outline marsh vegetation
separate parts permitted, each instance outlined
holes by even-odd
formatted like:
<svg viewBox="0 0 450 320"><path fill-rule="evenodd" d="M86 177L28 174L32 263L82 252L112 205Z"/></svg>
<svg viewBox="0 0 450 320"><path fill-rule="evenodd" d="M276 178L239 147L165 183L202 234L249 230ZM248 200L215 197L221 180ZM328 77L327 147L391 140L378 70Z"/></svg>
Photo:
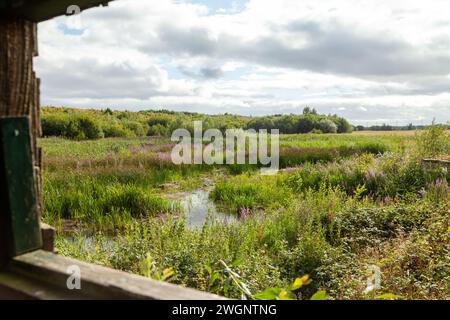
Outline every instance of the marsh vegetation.
<svg viewBox="0 0 450 320"><path fill-rule="evenodd" d="M57 228L57 249L60 254L233 298L289 298L308 299L316 293L325 291L329 299L372 299L377 298L414 299L448 299L450 290L450 233L449 172L445 166L422 164L422 157L449 158L449 134L445 129L433 127L426 131L412 134L393 132L330 134L284 134L280 136L280 155L281 173L263 177L254 166L244 165L219 166L171 164L170 153L173 144L167 137L138 135L127 137L90 140L49 137L39 141L44 151L44 220ZM375 265L381 269L381 287L367 292L368 267ZM203 217L194 224L189 216L189 202L191 201Z"/></svg>

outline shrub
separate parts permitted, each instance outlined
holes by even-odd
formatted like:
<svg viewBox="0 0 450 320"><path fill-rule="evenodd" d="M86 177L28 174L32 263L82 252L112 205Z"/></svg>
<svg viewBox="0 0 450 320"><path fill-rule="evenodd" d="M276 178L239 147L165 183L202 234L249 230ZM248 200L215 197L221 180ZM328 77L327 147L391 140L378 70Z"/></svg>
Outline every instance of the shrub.
<svg viewBox="0 0 450 320"><path fill-rule="evenodd" d="M169 136L170 132L170 129L160 124L157 124L150 126L147 132L147 136Z"/></svg>
<svg viewBox="0 0 450 320"><path fill-rule="evenodd" d="M418 153L420 157L435 157L441 155L446 155L450 154L450 136L447 131L447 126L441 125L435 125L433 121L433 124L426 129L420 132L416 136L416 144Z"/></svg>
<svg viewBox="0 0 450 320"><path fill-rule="evenodd" d="M103 132L99 123L96 119L85 115L56 115L50 114L52 115L44 115L42 119L43 136L60 136L72 139L80 140L89 139L98 139L103 137Z"/></svg>
<svg viewBox="0 0 450 320"><path fill-rule="evenodd" d="M411 231L414 227L418 226L432 214L430 209L419 210L415 207L390 207L388 208L357 208L347 210L338 214L335 221L340 239L345 243L356 249L369 246L373 246L396 236L398 232Z"/></svg>
<svg viewBox="0 0 450 320"><path fill-rule="evenodd" d="M334 117L330 119L336 124L337 128L337 133L350 133L353 131L353 127L346 119L339 117L334 116Z"/></svg>
<svg viewBox="0 0 450 320"><path fill-rule="evenodd" d="M133 121L129 120L131 121L123 121L123 125L125 129L133 133L133 135L138 137L142 137L147 135L148 128L147 125L145 125L137 121Z"/></svg>
<svg viewBox="0 0 450 320"><path fill-rule="evenodd" d="M332 121L328 119L323 119L318 122L318 128L321 132L326 133L337 133L337 128L336 124Z"/></svg>
<svg viewBox="0 0 450 320"><path fill-rule="evenodd" d="M104 124L104 128L103 129L105 137L130 137L135 136L133 132L124 128L122 124L118 123L112 123L110 124Z"/></svg>
<svg viewBox="0 0 450 320"><path fill-rule="evenodd" d="M168 127L169 126L171 122L171 118L165 115L153 115L148 121L148 126L160 125L164 127Z"/></svg>
<svg viewBox="0 0 450 320"><path fill-rule="evenodd" d="M44 115L42 118L41 124L42 128L43 136L47 137L50 136L66 136L66 133L69 122L69 118L67 116L55 115Z"/></svg>
<svg viewBox="0 0 450 320"><path fill-rule="evenodd" d="M70 120L69 121L64 136L69 138L78 140L91 139L98 139L104 136L103 132L98 121L93 118L86 116L79 115Z"/></svg>
<svg viewBox="0 0 450 320"><path fill-rule="evenodd" d="M316 129L317 122L315 121L315 117L311 116L303 116L299 118L297 122L297 132L302 133L306 133L310 132L314 129Z"/></svg>

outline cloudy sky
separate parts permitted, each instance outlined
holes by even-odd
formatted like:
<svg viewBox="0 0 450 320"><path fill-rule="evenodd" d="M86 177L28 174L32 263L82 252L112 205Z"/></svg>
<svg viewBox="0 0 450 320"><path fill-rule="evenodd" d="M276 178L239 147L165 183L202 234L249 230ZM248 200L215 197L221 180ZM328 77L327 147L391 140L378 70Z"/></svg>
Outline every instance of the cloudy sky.
<svg viewBox="0 0 450 320"><path fill-rule="evenodd" d="M62 17L39 24L40 57L36 59L36 69L42 81L42 105L58 105L87 108L112 108L120 110L165 109L201 112L213 114L227 112L249 115L285 113L299 113L306 105L314 107L322 113L335 113L347 117L355 124L382 124L428 123L434 118L442 123L450 120L450 0L408 0L248 0L120 0L111 2L109 7L88 10L75 17Z"/></svg>

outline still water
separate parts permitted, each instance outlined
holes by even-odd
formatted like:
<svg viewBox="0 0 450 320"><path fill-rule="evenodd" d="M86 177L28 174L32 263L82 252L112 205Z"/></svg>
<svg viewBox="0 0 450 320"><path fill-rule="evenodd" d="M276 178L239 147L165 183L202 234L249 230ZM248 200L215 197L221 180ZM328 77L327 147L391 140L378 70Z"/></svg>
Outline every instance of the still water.
<svg viewBox="0 0 450 320"><path fill-rule="evenodd" d="M217 208L213 201L209 197L209 190L200 189L187 193L189 194L183 196L180 201L183 211L186 215L186 223L191 227L201 227L205 222L210 221L225 223L230 222L236 221L236 215L224 212Z"/></svg>

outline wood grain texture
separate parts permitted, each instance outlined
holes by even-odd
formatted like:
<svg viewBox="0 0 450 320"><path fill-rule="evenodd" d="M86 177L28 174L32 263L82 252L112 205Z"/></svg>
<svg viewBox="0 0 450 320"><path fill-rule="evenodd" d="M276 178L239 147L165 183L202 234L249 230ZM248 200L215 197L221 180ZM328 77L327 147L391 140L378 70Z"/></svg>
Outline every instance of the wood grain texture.
<svg viewBox="0 0 450 320"><path fill-rule="evenodd" d="M0 19L0 118L26 116L29 120L29 128L30 128L34 193L36 196L38 207L34 214L39 215L40 211L41 197L41 155L37 145L37 138L41 136L41 131L39 105L39 82L33 70L33 58L38 55L37 34L37 24L29 21L19 20ZM9 254L5 252L5 248L0 248L0 264ZM0 204L0 213L5 217L7 208ZM4 189L8 190L6 185Z"/></svg>
<svg viewBox="0 0 450 320"><path fill-rule="evenodd" d="M13 287L16 291L26 294L29 298L46 299L139 299L164 300L221 300L226 298L163 282L156 281L143 277L99 266L94 265L63 257L45 251L39 250L34 252L22 255L13 259L10 269L0 274L0 282L8 281L8 287ZM67 290L67 280L71 274L69 271L71 266L76 266L80 269L81 281L81 290ZM41 281L40 285L33 285L37 281ZM17 284L18 279L22 282Z"/></svg>

